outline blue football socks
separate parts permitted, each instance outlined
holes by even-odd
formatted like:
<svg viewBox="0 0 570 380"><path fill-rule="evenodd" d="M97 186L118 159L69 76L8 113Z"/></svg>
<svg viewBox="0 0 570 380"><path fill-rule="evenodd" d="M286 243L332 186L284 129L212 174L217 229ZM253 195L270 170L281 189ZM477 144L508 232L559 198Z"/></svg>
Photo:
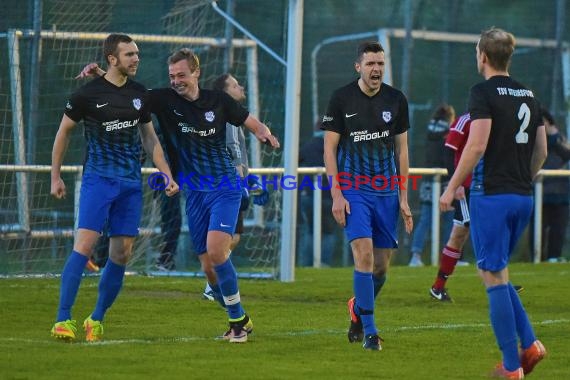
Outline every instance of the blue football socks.
<svg viewBox="0 0 570 380"><path fill-rule="evenodd" d="M532 326L530 322L527 314L522 304L519 296L517 292L511 283L507 284L515 318L516 328L517 333L521 342L522 349L526 349L531 346L536 339Z"/></svg>
<svg viewBox="0 0 570 380"><path fill-rule="evenodd" d="M374 298L378 298L377 297L386 281L388 275L384 274L380 276L378 276L372 275L373 282L374 286Z"/></svg>
<svg viewBox="0 0 570 380"><path fill-rule="evenodd" d="M521 366L517 344L517 334L515 324L515 315L512 304L508 286L503 284L487 288L487 292L489 301L490 319L498 345L503 355L503 364L505 369L509 371L513 371L517 369Z"/></svg>
<svg viewBox="0 0 570 380"><path fill-rule="evenodd" d="M245 313L241 305L241 301L237 281L237 273L229 257L224 263L213 267L218 277L218 284L224 299L225 304L229 315L229 320L237 320L243 317Z"/></svg>
<svg viewBox="0 0 570 380"><path fill-rule="evenodd" d="M366 272L360 272L355 270L353 275L354 281L354 292L356 300L356 311L360 316L362 322L365 335L376 335L377 331L374 320L374 286L372 273Z"/></svg>
<svg viewBox="0 0 570 380"><path fill-rule="evenodd" d="M63 269L61 277L60 298L58 310L57 321L63 321L71 319L71 309L74 303L81 282L83 271L88 260L87 257L73 250L70 256L69 256Z"/></svg>
<svg viewBox="0 0 570 380"><path fill-rule="evenodd" d="M107 310L113 303L121 290L126 267L125 266L116 264L109 259L105 265L99 284L99 293L95 309L91 316L92 319L98 321L102 321Z"/></svg>

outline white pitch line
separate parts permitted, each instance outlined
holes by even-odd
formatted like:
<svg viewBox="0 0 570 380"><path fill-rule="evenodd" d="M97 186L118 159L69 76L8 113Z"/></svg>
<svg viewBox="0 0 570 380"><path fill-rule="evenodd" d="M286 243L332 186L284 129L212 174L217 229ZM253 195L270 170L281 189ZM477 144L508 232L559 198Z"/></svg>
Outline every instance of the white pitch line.
<svg viewBox="0 0 570 380"><path fill-rule="evenodd" d="M492 326L488 323L474 323L470 324L435 324L427 325L405 326L384 328L380 327L380 332L396 332L416 330L440 330L465 329L487 327ZM327 330L308 330L300 331L282 332L278 334L265 334L268 336L284 336L282 335L295 336L313 335L322 334L336 334L345 332L347 330L329 329ZM534 322L533 325L545 325L564 324L568 324L570 320L566 319L560 319L558 320L549 320Z"/></svg>
<svg viewBox="0 0 570 380"><path fill-rule="evenodd" d="M28 339L13 337L0 338L0 342L16 342L34 344L65 344L67 343L75 345L77 344L91 346L111 345L132 344L142 344L165 343L189 342L210 340L210 338L202 337L177 337L165 338L167 337L152 339L135 339L113 340L105 340L97 342L87 342L79 340L71 343L69 342L54 340L53 339L45 340Z"/></svg>
<svg viewBox="0 0 570 380"><path fill-rule="evenodd" d="M188 336L184 337L166 337L151 339L135 339L113 340L106 340L98 342L88 343L83 341L79 341L71 344L77 344L91 346L137 344L172 343L185 343L199 341L219 340L219 337L197 337ZM417 330L438 330L465 329L487 327L491 325L487 323L472 323L468 324L437 324L427 325L405 326L386 328L381 328L381 331L395 332ZM343 329L327 329L323 330L309 330L272 333L262 335L268 337L297 336L326 335L335 335L347 332ZM50 339L38 340L40 339L30 339L15 337L0 337L0 342L14 342L32 344L65 344L64 342L60 342ZM568 324L570 320L566 319L558 319L554 320L546 320L532 323L534 325L545 325Z"/></svg>
<svg viewBox="0 0 570 380"><path fill-rule="evenodd" d="M453 329L476 328L483 327L490 327L490 323L475 323L471 324L436 324L430 325L410 326L406 326L398 327L391 329L385 329L388 331L394 331L394 332L410 330L421 330L440 329L444 330ZM544 325L563 324L567 324L570 320L564 319L560 319L558 320L548 320L532 323L535 325Z"/></svg>
<svg viewBox="0 0 570 380"><path fill-rule="evenodd" d="M521 271L509 270L509 278L511 282L515 281L519 277L535 277L542 276L545 274L543 272L529 271ZM392 274L394 281L398 281L400 279L404 279L423 278L425 275L421 273L411 273L402 273ZM474 271L466 271L458 273L454 272L454 277L480 277L475 267L471 266ZM554 271L547 274L551 276L557 276L564 277L568 275L569 271L561 269L560 271Z"/></svg>

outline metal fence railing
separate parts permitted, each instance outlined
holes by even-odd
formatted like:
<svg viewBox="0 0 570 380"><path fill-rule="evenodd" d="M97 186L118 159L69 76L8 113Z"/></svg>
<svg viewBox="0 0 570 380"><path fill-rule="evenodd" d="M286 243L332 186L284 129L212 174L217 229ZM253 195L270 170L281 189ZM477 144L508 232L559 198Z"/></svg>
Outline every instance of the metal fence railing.
<svg viewBox="0 0 570 380"><path fill-rule="evenodd" d="M18 202L18 221L24 221L23 224L0 225L0 235L4 239L16 238L25 235L30 238L43 239L57 237L71 237L73 233L73 228L60 229L56 231L47 229L36 230L25 227L30 225L29 205ZM321 267L322 210L321 206L322 200L322 183L318 183L318 175L314 177L313 207L313 267ZM439 203L435 200L432 204L432 222L430 256L432 265L437 265L439 260L440 244L440 218ZM431 177L432 185L432 199L437 200L442 192L441 178L448 173L444 168L410 168L409 176ZM532 257L534 263L539 263L541 259L542 235L542 207L535 207L534 215ZM540 170L534 183L534 205L541 205L543 200L543 180L547 177L570 177L570 170ZM51 165L0 165L0 173L50 173ZM82 170L82 166L62 166L62 173L75 173L75 185L74 204L78 204ZM280 175L284 174L284 168L251 168L250 173L256 175ZM298 174L321 175L326 173L323 167L298 168ZM158 229L149 226L140 230L142 234L148 234L159 233ZM154 168L142 168L143 174L149 174L158 170Z"/></svg>

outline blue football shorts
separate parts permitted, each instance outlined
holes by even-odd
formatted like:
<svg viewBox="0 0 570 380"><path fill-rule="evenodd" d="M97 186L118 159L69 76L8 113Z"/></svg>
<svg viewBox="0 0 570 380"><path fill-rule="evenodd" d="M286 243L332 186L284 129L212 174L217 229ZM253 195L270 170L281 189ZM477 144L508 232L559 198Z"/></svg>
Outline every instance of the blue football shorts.
<svg viewBox="0 0 570 380"><path fill-rule="evenodd" d="M471 193L470 202L471 223L470 227L473 245L477 261L478 268L485 271L498 272L506 267L516 244L530 220L533 206L533 200L531 196L511 194L485 195Z"/></svg>
<svg viewBox="0 0 570 380"><path fill-rule="evenodd" d="M188 219L188 225L192 242L196 254L200 255L207 252L207 237L208 231L221 231L232 235L235 231L242 194L240 190L202 191L190 190L189 188L186 192L186 212Z"/></svg>
<svg viewBox="0 0 570 380"><path fill-rule="evenodd" d="M358 238L372 238L374 248L381 248L392 249L398 247L397 228L399 213L399 198L397 194L385 196L374 195L364 192L355 192L343 192L345 199L349 202L351 213L346 215L346 222L345 233L349 242Z"/></svg>
<svg viewBox="0 0 570 380"><path fill-rule="evenodd" d="M105 223L107 222L109 236L134 236L138 235L142 211L142 187L141 182L126 181L114 178L103 177L93 173L84 173L82 180L79 204L78 227L102 233Z"/></svg>

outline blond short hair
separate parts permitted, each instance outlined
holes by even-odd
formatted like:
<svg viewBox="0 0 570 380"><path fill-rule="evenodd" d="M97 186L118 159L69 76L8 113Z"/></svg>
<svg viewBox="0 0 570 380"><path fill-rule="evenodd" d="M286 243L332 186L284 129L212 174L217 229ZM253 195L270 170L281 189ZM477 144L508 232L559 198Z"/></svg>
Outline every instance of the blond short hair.
<svg viewBox="0 0 570 380"><path fill-rule="evenodd" d="M484 53L487 57L491 66L496 70L507 71L511 62L511 58L515 48L515 43L516 43L514 35L502 29L493 27L482 32L478 44L480 53Z"/></svg>
<svg viewBox="0 0 570 380"><path fill-rule="evenodd" d="M197 55L190 49L186 48L182 48L175 52L169 57L167 62L169 65L174 64L178 62L183 60L187 60L189 68L193 72L200 67L199 59Z"/></svg>

